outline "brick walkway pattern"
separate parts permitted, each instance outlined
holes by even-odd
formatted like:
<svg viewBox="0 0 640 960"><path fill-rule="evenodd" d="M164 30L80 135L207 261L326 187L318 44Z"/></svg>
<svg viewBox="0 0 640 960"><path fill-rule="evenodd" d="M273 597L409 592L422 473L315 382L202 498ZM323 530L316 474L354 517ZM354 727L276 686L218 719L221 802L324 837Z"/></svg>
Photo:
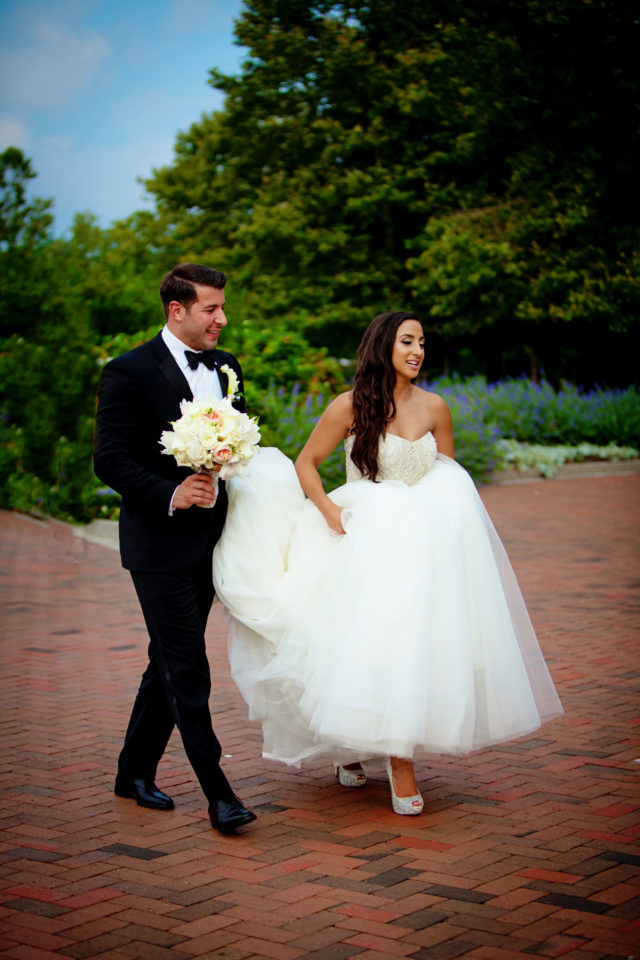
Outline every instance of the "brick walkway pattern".
<svg viewBox="0 0 640 960"><path fill-rule="evenodd" d="M232 838L211 830L202 796L175 735L160 768L158 781L177 801L174 812L146 811L112 794L115 763L145 655L146 635L132 586L114 551L82 541L62 524L9 514L0 515L3 557L1 585L0 872L0 960L45 960L49 958L285 960L377 960L406 957L415 960L529 960L533 957L597 960L640 956L639 833L640 720L638 630L640 476L548 481L482 489L483 498L509 551L566 713L530 737L464 758L435 757L417 768L426 810L419 819L394 816L382 763L368 765L369 786L358 791L341 788L323 762L299 772L262 759L260 735L228 675L222 608L215 606L207 633L214 680L212 708L228 774L242 798L260 814L257 822Z"/></svg>

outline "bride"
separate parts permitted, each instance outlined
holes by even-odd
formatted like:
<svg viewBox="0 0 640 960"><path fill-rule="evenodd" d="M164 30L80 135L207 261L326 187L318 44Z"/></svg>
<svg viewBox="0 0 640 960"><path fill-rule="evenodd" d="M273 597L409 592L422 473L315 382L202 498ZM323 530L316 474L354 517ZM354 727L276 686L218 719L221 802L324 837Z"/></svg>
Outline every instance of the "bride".
<svg viewBox="0 0 640 960"><path fill-rule="evenodd" d="M229 509L225 528L214 554L214 588L228 610L231 672L254 717L262 721L265 756L295 765L324 754L331 759L344 786L364 786L363 760L385 758L394 812L405 815L420 814L424 805L415 778L413 759L433 753L461 754L530 733L562 711L506 554L468 474L455 461L451 417L444 399L414 385L424 358L424 330L412 313L392 312L376 316L361 341L353 389L338 396L326 409L294 465L275 448L262 449L251 461L247 475L228 480ZM345 444L347 483L327 495L317 469L340 442Z"/></svg>

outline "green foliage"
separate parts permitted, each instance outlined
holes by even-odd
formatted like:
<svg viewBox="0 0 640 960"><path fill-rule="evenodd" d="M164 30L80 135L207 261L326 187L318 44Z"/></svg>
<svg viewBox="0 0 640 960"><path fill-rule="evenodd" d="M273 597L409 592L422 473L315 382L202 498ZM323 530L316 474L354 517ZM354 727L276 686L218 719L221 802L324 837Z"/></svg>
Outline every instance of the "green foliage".
<svg viewBox="0 0 640 960"><path fill-rule="evenodd" d="M635 385L620 391L598 388L586 392L567 382L557 391L547 381L537 384L524 378L488 383L482 376L462 380L458 378L438 378L430 383L429 388L445 397L450 405L461 401L471 410L476 421L494 425L498 436L524 442L573 445L584 441L607 446L612 442L624 445L636 446L640 445L640 390Z"/></svg>
<svg viewBox="0 0 640 960"><path fill-rule="evenodd" d="M326 396L321 393L302 393L297 382L288 393L281 387L277 389L272 382L267 390L263 392L257 404L252 407L252 413L259 413L262 446L276 446L291 459L295 461L321 414L333 395ZM338 447L320 467L320 473L327 490L333 489L345 483L344 452Z"/></svg>
<svg viewBox="0 0 640 960"><path fill-rule="evenodd" d="M120 333L103 338L98 345L97 349L98 361L97 361L100 368L109 360L121 355L141 345L154 337L158 332L159 326L155 325L146 329L138 330L128 333Z"/></svg>
<svg viewBox="0 0 640 960"><path fill-rule="evenodd" d="M10 147L0 153L0 250L3 254L18 249L28 250L43 242L47 237L52 218L49 212L52 202L38 198L29 201L27 194L28 182L37 177L30 160L18 148Z"/></svg>
<svg viewBox="0 0 640 960"><path fill-rule="evenodd" d="M247 0L236 28L238 40L250 50L240 76L230 78L213 69L210 82L227 96L223 112L203 117L178 139L174 164L157 172L147 185L177 234L224 265L242 290L248 321L276 318L337 357L352 355L366 323L381 309L416 307L432 334L430 369L452 366L474 336L475 369L495 377L527 368L535 379L543 369L556 383L563 378L625 382L636 375L624 349L624 333L637 329L640 282L629 208L635 188L630 157L631 121L637 91L632 46L633 17L630 5L580 0L425 3L420 0L390 0L299 3L294 0Z"/></svg>
<svg viewBox="0 0 640 960"><path fill-rule="evenodd" d="M48 289L42 266L45 259L52 217L50 213L51 201L38 198L30 199L27 194L29 182L36 176L29 159L16 147L8 147L0 156L0 337L14 330L27 330L31 324L31 317L38 314L40 304L47 299Z"/></svg>
<svg viewBox="0 0 640 960"><path fill-rule="evenodd" d="M546 381L538 385L522 379L488 387L480 382L480 389L486 389L488 408L501 436L527 442L576 444L584 441L605 445L614 442L621 444L636 445L640 442L640 395L637 386L617 391L596 389L587 393L570 384L563 384L559 391L554 391Z"/></svg>
<svg viewBox="0 0 640 960"><path fill-rule="evenodd" d="M634 459L640 456L640 452L637 448L611 443L603 446L587 443L582 443L574 446L568 445L543 446L538 444L529 444L510 439L501 439L496 444L497 465L498 469L516 468L514 469L532 468L538 471L540 475L548 478L553 477L561 466L568 462L574 463L589 460L613 461Z"/></svg>
<svg viewBox="0 0 640 960"><path fill-rule="evenodd" d="M105 230L97 226L95 216L83 214L76 216L69 241L56 241L50 248L50 271L64 278L65 307L68 311L81 312L87 316L93 338L134 332L155 324L158 328L163 320L159 296L159 289L162 274L180 260L179 252L172 246L170 235L164 234L161 222L151 213L143 211Z"/></svg>
<svg viewBox="0 0 640 960"><path fill-rule="evenodd" d="M272 385L263 393L258 404L251 409L259 414L263 446L276 446L294 461L324 409L335 393L323 394L303 393L297 383L289 393ZM497 427L488 416L484 398L475 394L449 393L447 399L452 415L457 460L478 480L486 479L496 465L495 442L499 436ZM321 466L319 470L327 490L345 483L344 451L340 445Z"/></svg>
<svg viewBox="0 0 640 960"><path fill-rule="evenodd" d="M329 385L335 386L342 381L341 371L337 362L328 356L325 348L312 348L296 327L288 326L276 319L271 322L243 320L244 306L243 302L234 305L234 317L224 332L224 340L220 345L235 354L246 372L247 378L246 394L248 403L257 402L262 394L270 385L290 389L296 384L315 392Z"/></svg>
<svg viewBox="0 0 640 960"><path fill-rule="evenodd" d="M409 284L418 301L430 304L429 312L424 318L428 329L435 329L447 340L482 331L486 327L511 318L522 291L523 265L518 263L518 253L509 242L503 221L504 209L490 209L483 211L461 212L431 219L423 233L423 253L407 262L414 276Z"/></svg>
<svg viewBox="0 0 640 960"><path fill-rule="evenodd" d="M147 185L157 204L103 230L91 215L78 216L67 238L52 238L50 200L31 199L32 163L14 146L0 154L0 503L22 509L45 509L61 516L105 516L117 510L117 500L90 473L91 426L99 374L104 361L151 337L164 321L157 294L162 274L180 261L208 262L228 273L229 324L221 344L238 355L247 373L247 399L253 412L261 412L266 437L295 457L321 410L320 394L342 390L362 332L374 315L387 309L415 309L428 330L427 373L482 374L474 379L436 381L452 407L458 457L476 478L491 471L497 437L547 444L639 445L640 417L637 388L586 392L577 385L637 383L637 357L630 345L638 331L640 276L631 157L633 111L638 100L631 5L579 0L433 0L316 0L245 0L236 35L249 54L238 77L211 71L211 83L226 95L224 110L201 118L177 138L174 163L155 172ZM329 485L341 482L340 454L325 469ZM526 370L532 380L495 382Z"/></svg>
<svg viewBox="0 0 640 960"><path fill-rule="evenodd" d="M0 494L0 503L5 507L10 507L26 512L35 509L47 511L45 481L25 467L25 438L24 431L16 425L5 426L0 425L0 479L2 483Z"/></svg>
<svg viewBox="0 0 640 960"><path fill-rule="evenodd" d="M536 385L524 380L511 380L489 385L482 377L465 380L440 378L428 387L446 398L452 415L456 458L478 482L486 480L494 470L511 465L534 465L545 475L553 476L554 466L566 461L579 461L586 458L621 459L637 456L640 443L640 395L636 387L622 391L594 390L587 394L567 384L557 393L548 384ZM326 405L334 395L306 393L297 385L289 392L271 384L251 410L259 414L263 446L276 446L293 460L297 456ZM331 489L344 482L344 452L339 446L322 466L321 472L326 488ZM542 446L542 440L551 435L557 444ZM506 437L528 438L538 443L526 443ZM586 438L581 442L574 441L576 436Z"/></svg>
<svg viewBox="0 0 640 960"><path fill-rule="evenodd" d="M25 398L23 403L6 400L0 427L0 496L2 505L25 511L35 510L68 519L85 520L118 516L119 498L94 477L91 461L93 420L92 407L100 366L109 357L135 346L155 333L154 329L107 339L80 358L64 350L49 363L43 350L25 363L20 354L24 345L18 337L4 344L7 348L0 356L0 375L8 376L9 394ZM616 458L630 455L624 445L636 454L640 439L640 396L637 387L619 391L595 390L587 394L567 384L558 393L547 384L537 385L521 379L492 384L478 377L466 381L441 379L428 386L447 399L453 418L456 458L476 480L485 480L496 467L512 464L537 466L544 475L551 475L555 465L567 459L597 456ZM296 458L329 400L336 394L332 387L326 394L310 391L307 385L278 386L273 382L265 389L252 388L249 411L259 417L263 446L276 446L292 459ZM344 452L339 447L320 468L327 490L344 483ZM45 393L44 382L52 369L60 377L64 367L70 376L66 391ZM539 446L550 438L562 447Z"/></svg>
<svg viewBox="0 0 640 960"><path fill-rule="evenodd" d="M452 416L455 453L455 458L471 475L477 481L486 480L495 467L496 459L494 445L499 435L497 427L485 409L483 403L469 394L451 394L446 397Z"/></svg>
<svg viewBox="0 0 640 960"><path fill-rule="evenodd" d="M91 445L93 405L98 373L95 350L88 350L81 331L50 326L42 335L44 342L28 344L22 337L13 336L0 343L0 379L2 390L0 441L5 449L0 477L0 502L23 509L39 509L61 516L82 514L80 491L89 480L91 473Z"/></svg>

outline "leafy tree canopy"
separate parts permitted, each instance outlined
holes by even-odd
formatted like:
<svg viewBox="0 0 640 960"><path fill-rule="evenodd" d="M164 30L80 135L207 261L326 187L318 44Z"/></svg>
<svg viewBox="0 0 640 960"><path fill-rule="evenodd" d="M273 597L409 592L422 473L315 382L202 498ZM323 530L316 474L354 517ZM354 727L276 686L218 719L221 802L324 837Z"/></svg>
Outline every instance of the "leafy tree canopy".
<svg viewBox="0 0 640 960"><path fill-rule="evenodd" d="M631 150L635 96L632 49L635 24L631 3L606 0L427 0L367 0L305 3L298 0L247 0L235 33L250 52L239 77L211 71L211 83L227 95L224 111L203 117L177 140L174 164L156 172L147 185L178 236L223 266L242 289L248 318L283 318L337 356L352 354L364 326L378 310L413 305L445 348L473 335L479 351L551 356L567 340L563 328L592 327L595 337L626 329L637 312L637 262L633 257Z"/></svg>

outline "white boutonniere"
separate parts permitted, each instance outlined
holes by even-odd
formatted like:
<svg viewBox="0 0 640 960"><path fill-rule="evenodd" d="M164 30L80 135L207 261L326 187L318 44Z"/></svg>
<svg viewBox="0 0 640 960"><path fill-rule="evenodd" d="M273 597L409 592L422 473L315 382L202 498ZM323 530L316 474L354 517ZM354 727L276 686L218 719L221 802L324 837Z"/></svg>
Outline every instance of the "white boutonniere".
<svg viewBox="0 0 640 960"><path fill-rule="evenodd" d="M228 379L227 397L235 397L237 394L239 383L237 374L232 370L228 364L220 366L221 373L225 373Z"/></svg>

